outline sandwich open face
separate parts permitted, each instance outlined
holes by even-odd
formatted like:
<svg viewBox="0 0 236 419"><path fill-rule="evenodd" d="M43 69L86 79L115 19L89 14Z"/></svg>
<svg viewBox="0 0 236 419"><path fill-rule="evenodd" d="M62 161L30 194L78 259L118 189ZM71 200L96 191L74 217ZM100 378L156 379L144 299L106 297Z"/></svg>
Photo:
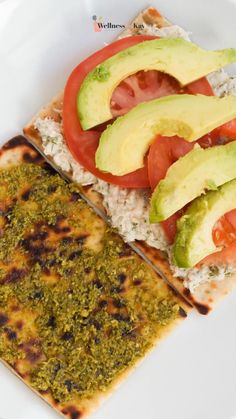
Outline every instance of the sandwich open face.
<svg viewBox="0 0 236 419"><path fill-rule="evenodd" d="M153 8L148 8L136 18L118 40L96 52L78 65L69 78L64 91L34 117L24 130L26 137L65 175L79 184L81 192L94 204L108 215L110 222L127 242L133 242L178 291L205 315L218 300L230 292L236 286L236 197L235 192L236 82L221 69L226 65L236 61L236 51L230 48L217 51L207 51L190 42L188 34L181 28L170 23Z"/></svg>

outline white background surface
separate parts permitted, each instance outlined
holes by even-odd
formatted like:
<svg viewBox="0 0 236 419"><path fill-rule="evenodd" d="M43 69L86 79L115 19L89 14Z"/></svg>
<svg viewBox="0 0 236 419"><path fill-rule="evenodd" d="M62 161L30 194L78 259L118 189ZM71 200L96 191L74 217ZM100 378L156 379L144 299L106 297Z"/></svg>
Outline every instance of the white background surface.
<svg viewBox="0 0 236 419"><path fill-rule="evenodd" d="M92 26L92 15L102 16L104 21L125 24L148 4L142 0L49 0L2 0L0 4L0 142L7 140L10 136L20 132L21 128L38 109L63 87L66 79L73 67L84 57L118 35L118 30L105 30L100 33L94 33ZM236 412L236 293L222 302L210 316L203 317L194 313L165 340L93 417L95 419L206 419L234 419ZM211 48L236 47L236 1L230 0L152 0L151 4L155 6L172 21L193 33L193 39L201 45ZM0 419L53 419L59 417L49 407L29 390L4 367L0 365Z"/></svg>

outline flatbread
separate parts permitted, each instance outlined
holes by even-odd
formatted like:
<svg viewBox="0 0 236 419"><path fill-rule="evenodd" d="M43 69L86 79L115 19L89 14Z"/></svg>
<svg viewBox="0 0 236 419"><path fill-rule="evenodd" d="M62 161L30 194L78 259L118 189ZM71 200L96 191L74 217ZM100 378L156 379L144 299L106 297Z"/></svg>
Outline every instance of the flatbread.
<svg viewBox="0 0 236 419"><path fill-rule="evenodd" d="M184 288L183 279L174 277L169 265L168 259L165 253L150 246L145 242L135 242L136 245L149 260L152 261L157 269L163 273L168 281L192 304L197 308L200 313L207 314L219 300L232 291L236 285L236 275L232 275L221 281L210 281L198 286L192 293L188 288ZM62 109L63 105L63 91L58 95L31 120L24 129L24 133L27 138L40 152L44 153L41 136L34 125L37 118L51 118L57 122L61 122ZM148 33L148 27L157 28L164 28L173 25L154 8L148 8L142 12L130 23L129 28L122 33L119 38L126 36ZM92 186L81 187L82 193L94 204L105 212L102 202L102 197L98 193L94 192ZM68 172L63 173L70 179L73 173ZM52 158L48 156L46 157L56 166ZM61 168L57 167L57 171L61 172Z"/></svg>
<svg viewBox="0 0 236 419"><path fill-rule="evenodd" d="M3 146L0 152L0 359L17 375L55 409L65 417L72 419L84 418L101 403L152 347L187 315L188 307L148 265L111 229L92 210L80 197L76 186L65 182L45 161L42 157L22 136L18 136Z"/></svg>
<svg viewBox="0 0 236 419"><path fill-rule="evenodd" d="M139 14L136 17L130 24L126 30L122 32L122 33L119 37L119 38L123 38L128 36L132 36L142 34L148 34L147 30L146 25L149 25L155 29L156 28L164 28L172 25L173 24L162 15L160 13L157 9L152 7L148 7Z"/></svg>
<svg viewBox="0 0 236 419"><path fill-rule="evenodd" d="M232 291L236 286L236 275L228 276L224 281L209 281L199 286L191 293L188 288L184 288L183 279L174 277L170 268L166 254L156 249L149 246L144 242L136 242L137 247L141 250L146 257L155 264L156 268L164 274L169 282L192 304L203 314L207 314L214 306L217 302ZM40 152L44 153L41 138L38 131L34 128L34 123L37 118L51 118L56 121L61 123L61 114L63 102L63 91L58 95L42 110L36 115L24 129L24 133L31 143L37 147ZM154 8L148 8L142 12L130 23L129 28L122 33L119 38L126 36L148 33L148 28L164 28L173 25ZM80 187L84 195L94 204L106 211L102 204L102 197L93 191L91 187ZM70 178L72 174L67 172L63 173ZM46 157L54 163L52 158ZM61 173L61 170L58 166L57 168ZM142 24L145 27L141 28Z"/></svg>

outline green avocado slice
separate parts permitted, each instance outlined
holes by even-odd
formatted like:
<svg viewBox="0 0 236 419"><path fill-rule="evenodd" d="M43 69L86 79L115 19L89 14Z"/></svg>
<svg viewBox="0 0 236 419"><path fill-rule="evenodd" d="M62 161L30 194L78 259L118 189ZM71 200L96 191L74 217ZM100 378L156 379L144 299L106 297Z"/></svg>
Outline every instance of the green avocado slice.
<svg viewBox="0 0 236 419"><path fill-rule="evenodd" d="M173 256L174 262L178 267L189 268L193 267L204 258L209 255L216 252L220 249L215 246L212 235L212 231L215 224L224 214L236 208L236 179L235 179L221 186L218 190L208 192L205 196L203 195L195 200L180 219L177 224L177 232L173 248Z"/></svg>
<svg viewBox="0 0 236 419"><path fill-rule="evenodd" d="M86 130L111 119L110 101L114 90L121 81L127 77L141 70L158 70L169 74L176 78L183 86L229 64L236 61L236 49L231 48L215 51L207 51L192 43L179 38L165 38L145 41L124 50L114 55L97 66L85 78L78 93L77 104L77 108L82 128Z"/></svg>
<svg viewBox="0 0 236 419"><path fill-rule="evenodd" d="M196 140L214 129L236 117L236 97L232 96L227 96L220 98L213 96L182 94L184 95L177 95L167 96L144 103L139 104L124 116L119 118L102 133L96 155L96 165L98 169L105 172L109 172L115 175L121 176L134 171L144 166L144 157L150 145L157 134L161 134L167 136L172 136L177 135L191 142Z"/></svg>
<svg viewBox="0 0 236 419"><path fill-rule="evenodd" d="M236 178L236 140L225 145L217 146L207 149L203 149L199 146L188 153L173 164L168 170L166 176L158 185L154 191L151 199L150 222L154 223L162 221L166 219L199 196L207 190L213 190L225 183Z"/></svg>

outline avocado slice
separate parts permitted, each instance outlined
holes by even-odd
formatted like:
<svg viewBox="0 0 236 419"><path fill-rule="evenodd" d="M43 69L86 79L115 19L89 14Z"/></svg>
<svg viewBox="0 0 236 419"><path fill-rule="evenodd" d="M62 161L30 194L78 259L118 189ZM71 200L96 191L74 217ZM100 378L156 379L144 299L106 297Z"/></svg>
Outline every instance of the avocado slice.
<svg viewBox="0 0 236 419"><path fill-rule="evenodd" d="M82 128L86 130L111 119L110 101L114 90L119 83L127 77L141 70L158 70L169 74L176 78L183 86L229 64L236 61L236 49L226 49L215 51L207 51L192 43L179 38L164 38L145 41L121 51L94 68L85 78L79 90L77 101L77 107Z"/></svg>
<svg viewBox="0 0 236 419"><path fill-rule="evenodd" d="M151 143L157 134L162 134L166 136L172 136L177 135L184 138L190 142L198 139L224 123L229 121L236 117L236 97L232 96L227 96L220 98L212 96L183 94L164 97L147 102L139 104L125 115L119 118L102 133L96 155L96 166L102 171L109 172L115 175L121 176L143 167L145 155Z"/></svg>
<svg viewBox="0 0 236 419"><path fill-rule="evenodd" d="M224 145L216 146L207 149L203 149L199 146L188 153L173 164L168 170L165 178L159 183L154 191L151 199L150 222L154 223L162 221L166 219L190 202L199 196L207 190L217 189L221 185L231 180L236 178L236 141Z"/></svg>
<svg viewBox="0 0 236 419"><path fill-rule="evenodd" d="M174 262L178 267L191 268L207 256L219 250L215 245L212 236L212 231L215 224L224 214L236 208L236 179L224 184L215 191L211 191L195 200L180 219L177 224L177 232L173 248L173 256Z"/></svg>

